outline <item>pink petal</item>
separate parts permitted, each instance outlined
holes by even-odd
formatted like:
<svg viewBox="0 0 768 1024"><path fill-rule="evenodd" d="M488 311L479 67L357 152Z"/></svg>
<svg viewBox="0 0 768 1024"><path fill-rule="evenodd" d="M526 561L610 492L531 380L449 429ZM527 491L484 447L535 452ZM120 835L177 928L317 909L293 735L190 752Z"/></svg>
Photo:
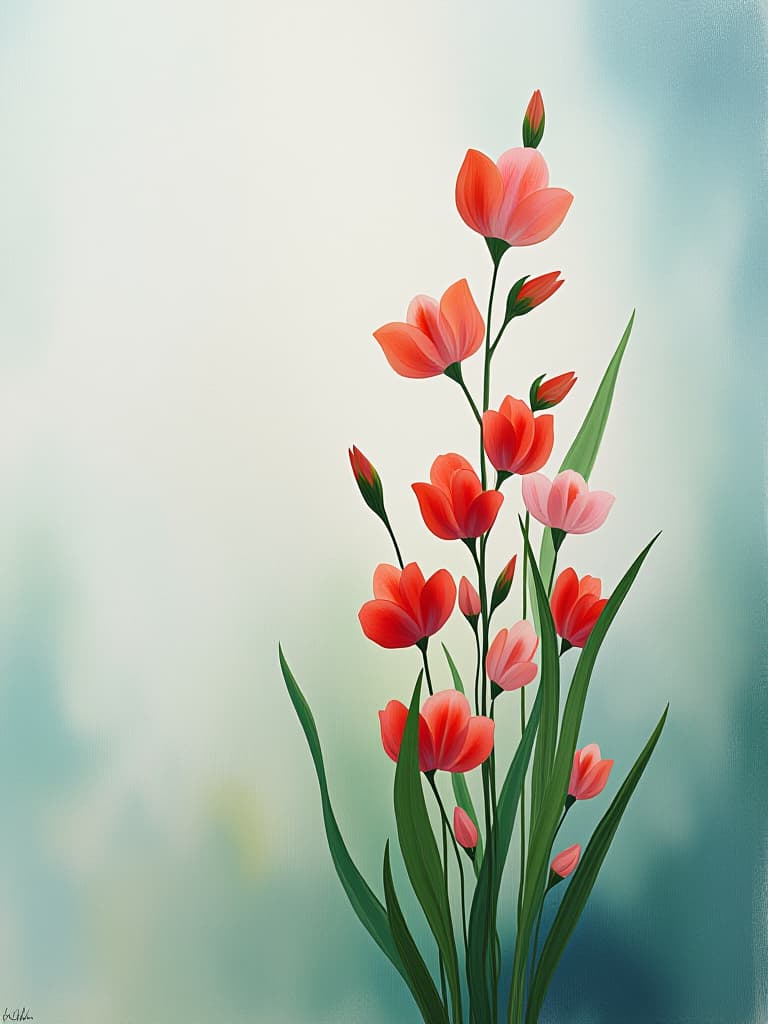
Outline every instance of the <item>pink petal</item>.
<svg viewBox="0 0 768 1024"><path fill-rule="evenodd" d="M584 534L592 532L603 525L615 501L615 496L608 492L594 491L588 494L582 495L575 501L570 509L566 518L567 524L564 528L567 532L575 534Z"/></svg>
<svg viewBox="0 0 768 1024"><path fill-rule="evenodd" d="M553 482L547 505L547 510L551 526L561 529L566 529L566 523L570 522L568 511L578 497L587 493L588 489L586 483L581 475L571 470L567 470L557 475Z"/></svg>
<svg viewBox="0 0 768 1024"><path fill-rule="evenodd" d="M447 364L440 357L438 350L428 336L411 324L401 323L389 323L373 332L374 337L380 345L390 365L397 373L408 378L418 379L441 375Z"/></svg>
<svg viewBox="0 0 768 1024"><path fill-rule="evenodd" d="M534 192L523 198L512 212L504 227L505 232L504 237L509 244L515 246L525 246L539 243L550 237L563 221L574 199L570 192L557 188L545 188Z"/></svg>
<svg viewBox="0 0 768 1024"><path fill-rule="evenodd" d="M553 485L545 475L538 473L524 476L522 482L522 496L526 507L533 517L546 526L552 526L548 512L548 503Z"/></svg>
<svg viewBox="0 0 768 1024"><path fill-rule="evenodd" d="M449 287L440 300L440 324L446 352L450 353L454 362L463 360L474 354L481 346L484 338L485 328L483 319L472 296L466 279L462 279Z"/></svg>

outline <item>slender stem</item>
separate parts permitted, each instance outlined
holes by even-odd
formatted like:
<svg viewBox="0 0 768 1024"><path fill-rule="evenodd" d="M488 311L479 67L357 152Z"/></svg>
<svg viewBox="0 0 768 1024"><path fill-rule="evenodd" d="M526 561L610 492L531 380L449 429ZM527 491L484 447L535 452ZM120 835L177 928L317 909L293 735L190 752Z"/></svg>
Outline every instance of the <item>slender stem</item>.
<svg viewBox="0 0 768 1024"><path fill-rule="evenodd" d="M439 807L443 823L444 833L446 828L451 837L459 871L460 881L461 903L463 932L465 949L465 953L468 953L468 935L466 915L465 896L465 879L462 860L455 836L450 824L442 799L440 795L433 775L429 780Z"/></svg>
<svg viewBox="0 0 768 1024"><path fill-rule="evenodd" d="M525 877L526 853L526 803L525 782L524 778L521 790L520 806L521 812L520 879L518 895L518 924L521 920ZM523 554L522 601L522 619L527 619L527 587L528 565L528 548L526 544ZM521 704L521 738L524 733L526 725L525 686L520 690ZM526 510L525 525L525 532L527 537L530 524L530 513Z"/></svg>
<svg viewBox="0 0 768 1024"><path fill-rule="evenodd" d="M533 953L529 967L529 975L528 984L529 988L532 983L535 970L540 930L546 896L549 890L546 890L544 894L538 914L534 938Z"/></svg>
<svg viewBox="0 0 768 1024"><path fill-rule="evenodd" d="M426 637L424 640L419 642L418 646L422 653L425 677L430 695L433 695L433 688L429 666L427 652L428 639Z"/></svg>
<svg viewBox="0 0 768 1024"><path fill-rule="evenodd" d="M395 549L397 560L402 571L404 564L400 549L393 530L389 521L388 517L385 512L383 521L391 539Z"/></svg>
<svg viewBox="0 0 768 1024"><path fill-rule="evenodd" d="M483 398L482 412L486 412L489 406L490 384L491 344L490 340L492 309L500 260L495 260L489 296L488 309L486 321L486 333L484 357ZM480 456L482 485L485 490L487 479L485 455L483 437L482 423L481 421L480 440Z"/></svg>
<svg viewBox="0 0 768 1024"><path fill-rule="evenodd" d="M550 596L552 590L555 574L558 556L558 552L555 550L548 586L547 594Z"/></svg>
<svg viewBox="0 0 768 1024"><path fill-rule="evenodd" d="M479 693L480 673L481 659L480 638L479 631L476 625L474 632L475 639L476 657L475 682L474 686L475 698L475 714L480 715L480 702Z"/></svg>
<svg viewBox="0 0 768 1024"><path fill-rule="evenodd" d="M467 399L478 424L482 427L482 418L475 402L464 381L463 376L459 375L456 379Z"/></svg>

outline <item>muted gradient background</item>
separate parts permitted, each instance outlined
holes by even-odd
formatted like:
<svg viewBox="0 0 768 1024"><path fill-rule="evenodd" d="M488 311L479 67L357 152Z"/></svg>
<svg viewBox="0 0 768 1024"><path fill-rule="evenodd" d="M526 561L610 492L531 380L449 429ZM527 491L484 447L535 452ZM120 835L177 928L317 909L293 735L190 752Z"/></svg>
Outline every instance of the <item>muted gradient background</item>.
<svg viewBox="0 0 768 1024"><path fill-rule="evenodd" d="M0 481L0 1008L26 1005L40 1024L416 1022L407 992L349 911L327 855L309 756L276 666L279 637L319 721L338 818L359 864L378 890L383 842L392 833L391 765L379 748L376 712L391 696L406 697L417 665L412 652L382 652L361 637L356 618L376 562L391 557L383 531L358 499L345 457L354 441L377 462L404 550L430 570L467 571L466 551L425 533L410 488L442 450L475 454L473 423L449 380L405 381L391 373L370 335L378 324L401 317L413 293L437 294L464 274L483 305L490 264L483 243L463 226L453 206L454 176L469 145L495 155L518 142L521 114L533 87L544 91L551 180L577 197L562 229L545 244L506 256L504 281L561 267L568 283L548 305L518 323L497 359L497 394L524 394L533 376L575 368L581 380L557 418L556 460L565 452L633 306L638 316L593 482L619 496L605 530L573 543L568 560L612 585L653 533L665 530L604 647L581 736L617 760L612 794L669 699L671 718L560 969L543 1017L552 1024L763 1024L766 1020L766 565L765 520L766 108L765 9L742 2L351 2L6 0L0 6ZM499 567L517 548L514 486L490 557ZM586 838L605 803L594 801L569 817L566 842ZM468 631L457 621L444 634L461 665L469 665ZM516 700L501 715L500 734L514 742Z"/></svg>

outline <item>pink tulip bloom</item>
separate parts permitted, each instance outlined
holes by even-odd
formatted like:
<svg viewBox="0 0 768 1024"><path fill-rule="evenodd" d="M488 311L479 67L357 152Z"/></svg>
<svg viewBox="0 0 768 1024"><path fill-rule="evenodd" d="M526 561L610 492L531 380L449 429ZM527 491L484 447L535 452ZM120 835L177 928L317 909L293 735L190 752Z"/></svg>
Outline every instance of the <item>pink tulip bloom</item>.
<svg viewBox="0 0 768 1024"><path fill-rule="evenodd" d="M472 770L487 759L493 747L494 722L485 716L472 716L469 703L464 695L455 690L445 690L434 694L424 702L419 717L418 751L420 772L429 772L439 770L464 773ZM397 761L409 711L401 701L391 700L379 715L382 741L385 751L392 760Z"/></svg>
<svg viewBox="0 0 768 1024"><path fill-rule="evenodd" d="M505 151L496 164L480 151L470 149L467 153L456 182L456 204L461 217L470 228L487 238L498 238L513 246L525 246L538 243L551 236L562 222L573 200L572 194L564 189L548 187L549 173L546 162L538 151L532 148L518 147Z"/></svg>
<svg viewBox="0 0 768 1024"><path fill-rule="evenodd" d="M568 796L576 800L590 799L601 793L607 783L614 761L601 759L600 749L597 744L590 744L575 752L572 771L568 789Z"/></svg>
<svg viewBox="0 0 768 1024"><path fill-rule="evenodd" d="M557 854L551 863L551 871L562 878L564 878L571 874L578 864L581 852L581 845L575 844Z"/></svg>
<svg viewBox="0 0 768 1024"><path fill-rule="evenodd" d="M438 303L435 299L424 295L416 296L409 305L405 322L394 322L386 324L373 333L393 369L400 375L410 378L426 378L440 375L451 365L460 362L475 353L483 342L485 329L483 319L475 303L466 280L462 279L449 287Z"/></svg>
<svg viewBox="0 0 768 1024"><path fill-rule="evenodd" d="M583 477L575 471L567 470L557 475L552 482L544 474L536 473L525 476L522 482L523 500L530 514L545 526L571 534L586 534L599 528L605 521L615 499L611 493L600 491L590 491Z"/></svg>
<svg viewBox="0 0 768 1024"><path fill-rule="evenodd" d="M491 645L486 658L486 669L489 679L503 690L515 690L530 683L536 676L539 667L532 660L537 650L539 641L533 626L529 621L524 620L519 622L510 629L503 629L499 632Z"/></svg>
<svg viewBox="0 0 768 1024"><path fill-rule="evenodd" d="M478 832L474 823L465 810L457 806L454 811L453 820L455 837L460 846L468 850L474 850L478 842Z"/></svg>
<svg viewBox="0 0 768 1024"><path fill-rule="evenodd" d="M458 602L461 613L468 619L476 618L481 613L481 602L477 591L472 584L466 577L462 576L460 580L458 591Z"/></svg>

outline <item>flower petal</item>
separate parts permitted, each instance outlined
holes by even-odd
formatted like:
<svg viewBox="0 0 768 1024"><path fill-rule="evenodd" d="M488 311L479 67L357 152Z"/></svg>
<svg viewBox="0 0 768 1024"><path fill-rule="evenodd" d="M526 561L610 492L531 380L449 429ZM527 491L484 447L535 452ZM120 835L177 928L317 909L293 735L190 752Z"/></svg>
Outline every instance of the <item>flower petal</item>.
<svg viewBox="0 0 768 1024"><path fill-rule="evenodd" d="M377 566L374 572L373 581L373 592L375 598L399 603L399 587L402 570L390 564L384 563Z"/></svg>
<svg viewBox="0 0 768 1024"><path fill-rule="evenodd" d="M405 648L414 645L421 637L419 625L399 606L389 601L375 599L365 603L361 608L358 615L361 626L365 635L380 646L389 649Z"/></svg>
<svg viewBox="0 0 768 1024"><path fill-rule="evenodd" d="M516 466L515 472L525 476L542 468L550 457L554 442L554 418L550 413L535 418L534 436L530 446L525 455Z"/></svg>
<svg viewBox="0 0 768 1024"><path fill-rule="evenodd" d="M489 157L479 151L470 149L467 153L458 174L455 193L457 209L464 222L473 230L487 237L494 237L493 229L503 198L504 189L501 175L497 167Z"/></svg>
<svg viewBox="0 0 768 1024"><path fill-rule="evenodd" d="M471 293L466 279L462 279L449 287L441 298L440 307L441 332L443 337L450 345L446 345L446 353L451 352L453 362L464 360L475 353L481 346L484 338L485 328L483 319Z"/></svg>
<svg viewBox="0 0 768 1024"><path fill-rule="evenodd" d="M464 744L459 756L447 770L454 772L465 772L470 771L485 761L493 750L494 734L494 722L484 716L475 716L470 719Z"/></svg>
<svg viewBox="0 0 768 1024"><path fill-rule="evenodd" d="M499 491L492 489L480 494L475 498L470 507L464 523L465 537L478 537L485 533L493 526L504 499L504 495Z"/></svg>
<svg viewBox="0 0 768 1024"><path fill-rule="evenodd" d="M436 457L430 470L430 477L431 483L445 491L446 495L450 495L452 475L459 470L467 470L474 473L473 467L467 459L456 453L447 453Z"/></svg>
<svg viewBox="0 0 768 1024"><path fill-rule="evenodd" d="M504 237L509 244L515 246L525 246L539 243L550 237L563 221L573 200L572 193L558 188L545 188L534 192L523 198L511 214L504 227L505 232Z"/></svg>
<svg viewBox="0 0 768 1024"><path fill-rule="evenodd" d="M546 526L551 526L548 510L548 502L553 485L547 477L539 473L533 473L523 477L522 484L522 493L524 504L533 517Z"/></svg>
<svg viewBox="0 0 768 1024"><path fill-rule="evenodd" d="M441 488L428 483L413 483L412 488L416 495L424 522L428 529L439 538L446 540L453 540L462 538L462 531L456 521L449 498Z"/></svg>
<svg viewBox="0 0 768 1024"><path fill-rule="evenodd" d="M499 218L504 238L508 233L508 226L513 212L524 198L535 191L546 189L549 182L549 172L545 159L538 150L528 147L516 147L507 151L499 158L498 167L503 181L504 193Z"/></svg>
<svg viewBox="0 0 768 1024"><path fill-rule="evenodd" d="M438 350L424 332L410 324L394 322L385 325L372 333L374 337L380 345L391 367L399 374L407 378L418 379L441 375L447 364L440 359Z"/></svg>
<svg viewBox="0 0 768 1024"><path fill-rule="evenodd" d="M452 613L456 599L456 588L454 580L448 571L444 569L440 569L429 578L422 591L420 605L420 621L425 636L432 636L443 627Z"/></svg>
<svg viewBox="0 0 768 1024"><path fill-rule="evenodd" d="M382 743L385 751L392 760L397 762L409 710L399 700L390 700L384 710L379 712L380 727Z"/></svg>
<svg viewBox="0 0 768 1024"><path fill-rule="evenodd" d="M470 707L466 697L456 690L443 690L429 697L423 705L422 714L430 730L435 750L435 765L438 769L447 770L461 752L465 742L467 729L471 715Z"/></svg>

